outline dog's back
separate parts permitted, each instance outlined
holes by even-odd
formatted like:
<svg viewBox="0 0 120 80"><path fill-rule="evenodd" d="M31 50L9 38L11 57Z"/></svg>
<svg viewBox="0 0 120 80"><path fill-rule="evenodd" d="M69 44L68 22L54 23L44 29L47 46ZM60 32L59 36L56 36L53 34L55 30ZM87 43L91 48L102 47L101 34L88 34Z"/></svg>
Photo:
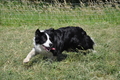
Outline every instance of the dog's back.
<svg viewBox="0 0 120 80"><path fill-rule="evenodd" d="M56 46L56 49L59 48L58 50L61 49L62 51L67 50L65 51L69 51L69 49L73 49L71 50L76 51L76 49L85 50L89 49L93 49L94 42L87 34L82 28L78 27L75 27L70 26L66 27L63 27L55 30L51 30L53 31L52 35L54 35L54 38L53 43L55 48ZM48 35L51 31L49 33L49 29L48 31Z"/></svg>

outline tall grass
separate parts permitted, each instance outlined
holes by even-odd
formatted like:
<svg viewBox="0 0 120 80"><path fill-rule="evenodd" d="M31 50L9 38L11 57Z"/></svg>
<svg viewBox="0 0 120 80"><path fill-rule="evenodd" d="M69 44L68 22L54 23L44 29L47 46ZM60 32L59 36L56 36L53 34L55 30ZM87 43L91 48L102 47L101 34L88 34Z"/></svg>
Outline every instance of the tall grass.
<svg viewBox="0 0 120 80"><path fill-rule="evenodd" d="M96 21L102 23L107 22L111 24L120 24L120 14L119 9L117 9L110 7L86 7L88 8L84 7L70 8L72 7L67 5L62 7L61 7L58 5L54 5L50 4L46 6L47 5L40 5L28 4L28 5L10 2L9 2L5 4L1 4L1 24L7 26L19 26L24 25L37 26L43 24L43 25L45 24L51 26L55 26L56 24L61 25L66 24L64 23L68 23L72 25L73 25L77 23L82 24L88 24L86 25L96 24Z"/></svg>
<svg viewBox="0 0 120 80"><path fill-rule="evenodd" d="M22 4L11 2L7 2L9 3L3 3L5 4L0 3L1 14L0 17L1 18L0 25L0 80L119 80L120 78L120 34L120 12L119 8L107 7L77 7L71 8L71 6L67 5L63 7L61 7L54 5L47 5L40 4L40 6L31 4L31 5L26 4ZM51 28L49 27L57 28L65 26L69 26L67 25L81 26L88 34L94 38L96 44L95 49L98 52L94 53L90 52L89 54L85 55L84 56L81 52L77 53L73 52L66 53L68 52L63 52L64 55L68 56L63 60L59 62L56 61L51 63L50 62L43 59L43 56L39 55L38 55L31 59L30 63L25 64L21 63L33 46L32 45L32 39L34 35L34 31L38 28L42 29Z"/></svg>

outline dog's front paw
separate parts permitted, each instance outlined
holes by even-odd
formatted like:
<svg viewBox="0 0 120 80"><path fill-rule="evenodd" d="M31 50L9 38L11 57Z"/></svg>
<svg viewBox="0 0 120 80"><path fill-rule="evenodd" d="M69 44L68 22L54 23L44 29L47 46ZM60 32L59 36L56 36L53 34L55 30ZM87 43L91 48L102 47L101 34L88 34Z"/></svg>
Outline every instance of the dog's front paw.
<svg viewBox="0 0 120 80"><path fill-rule="evenodd" d="M23 60L23 63L28 63L30 60L26 58Z"/></svg>

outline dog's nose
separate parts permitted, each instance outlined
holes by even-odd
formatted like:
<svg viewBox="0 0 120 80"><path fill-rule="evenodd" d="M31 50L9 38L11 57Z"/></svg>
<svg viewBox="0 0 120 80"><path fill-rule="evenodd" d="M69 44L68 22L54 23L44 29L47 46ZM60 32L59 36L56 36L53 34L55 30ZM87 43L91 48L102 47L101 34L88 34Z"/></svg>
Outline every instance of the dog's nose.
<svg viewBox="0 0 120 80"><path fill-rule="evenodd" d="M51 48L52 44L52 43L49 44Z"/></svg>

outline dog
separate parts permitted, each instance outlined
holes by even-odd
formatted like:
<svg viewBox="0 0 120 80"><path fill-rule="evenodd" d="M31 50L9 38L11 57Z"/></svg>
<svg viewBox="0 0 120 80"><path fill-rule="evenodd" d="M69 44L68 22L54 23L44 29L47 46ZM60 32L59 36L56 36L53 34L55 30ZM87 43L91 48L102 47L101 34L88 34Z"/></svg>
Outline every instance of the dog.
<svg viewBox="0 0 120 80"><path fill-rule="evenodd" d="M48 56L49 58L54 60L55 59L57 58L55 57L59 57L60 53L61 55L63 51L72 52L78 52L78 50L86 50L91 49L89 50L94 50L93 46L94 46L95 43L94 43L93 39L89 36L87 34L81 27L67 26L68 27L64 27L57 29L49 28L51 29L41 30L41 32L38 28L35 32L35 36L33 40L34 47L29 53L23 61L24 63L29 62L32 57L37 54L44 54Z"/></svg>

